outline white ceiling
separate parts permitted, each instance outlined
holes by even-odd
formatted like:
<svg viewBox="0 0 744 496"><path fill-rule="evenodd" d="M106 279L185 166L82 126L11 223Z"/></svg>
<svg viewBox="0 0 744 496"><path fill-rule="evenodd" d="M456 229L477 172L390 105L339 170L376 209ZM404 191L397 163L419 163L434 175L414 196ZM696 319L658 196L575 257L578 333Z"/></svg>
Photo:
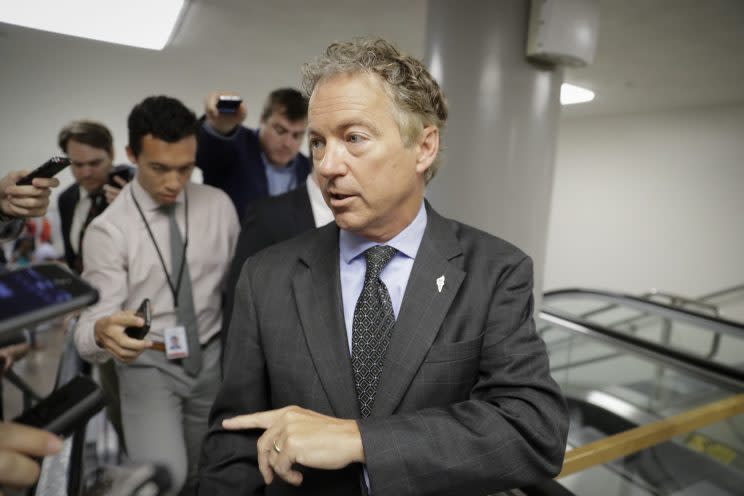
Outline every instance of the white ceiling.
<svg viewBox="0 0 744 496"><path fill-rule="evenodd" d="M744 0L600 0L600 25L598 46L594 64L587 68L566 70L565 80L592 89L597 95L594 103L564 107L564 116L611 114L678 108L688 106L744 103Z"/></svg>
<svg viewBox="0 0 744 496"><path fill-rule="evenodd" d="M570 117L659 110L701 105L744 103L744 0L600 0L600 31L595 63L588 68L566 70L565 80L592 89L597 95L593 103L564 107L563 116ZM390 37L405 49L421 57L424 53L426 0L377 2L371 11L367 2L330 0L303 2L296 0L275 0L271 2L224 0L217 2L192 0L184 27L177 36L193 43L210 34L198 26L217 25L232 29L265 34L271 28L278 38L308 39L308 54L315 55L322 46L323 32L328 33L328 41L335 39L344 25L358 26L362 18L367 30L359 35L378 33ZM304 26L297 27L297 19L303 20ZM267 40L269 51L273 42Z"/></svg>
<svg viewBox="0 0 744 496"><path fill-rule="evenodd" d="M744 0L600 0L600 33L595 63L590 67L566 70L565 80L592 89L598 95L592 103L564 107L563 116L570 117L670 109L690 106L744 103ZM157 58L165 68L194 54L189 66L179 70L194 73L193 85L198 82L206 88L221 84L249 93L239 85L244 84L262 95L277 84L296 84L299 65L315 56L329 41L359 35L380 35L394 40L405 50L420 57L424 56L426 32L426 0L381 0L371 3L365 0L190 0L184 21L167 50L140 56L129 50L102 47L95 52L107 58L121 57L120 64L130 63L134 59ZM54 50L64 56L66 47L88 47L95 42L74 41L0 23L0 50L18 52L39 40L54 40Z"/></svg>

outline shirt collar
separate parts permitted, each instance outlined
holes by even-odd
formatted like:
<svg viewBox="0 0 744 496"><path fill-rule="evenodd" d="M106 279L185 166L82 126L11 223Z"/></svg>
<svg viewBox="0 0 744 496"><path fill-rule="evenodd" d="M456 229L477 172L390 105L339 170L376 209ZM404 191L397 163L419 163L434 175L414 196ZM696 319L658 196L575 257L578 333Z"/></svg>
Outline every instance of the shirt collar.
<svg viewBox="0 0 744 496"><path fill-rule="evenodd" d="M78 185L79 191L79 200L83 200L88 198L91 196L90 195L86 189L80 185Z"/></svg>
<svg viewBox="0 0 744 496"><path fill-rule="evenodd" d="M155 201L152 197L140 184L136 177L126 185L122 190L120 194L132 195L133 192L134 196L142 209L145 211L153 211L158 209L161 205ZM180 192L176 198L176 206L184 203L185 190L191 185L190 180L184 189ZM130 187L132 192L127 191Z"/></svg>
<svg viewBox="0 0 744 496"><path fill-rule="evenodd" d="M288 173L292 170L296 162L297 156L293 157L289 162L282 167L278 167L270 162L262 150L261 155L262 161L265 167L265 168L269 168L273 169L276 173Z"/></svg>
<svg viewBox="0 0 744 496"><path fill-rule="evenodd" d="M313 172L311 172L306 181L306 186L316 226L317 227L323 226L335 220L332 212L325 202L323 195L319 187L315 181Z"/></svg>
<svg viewBox="0 0 744 496"><path fill-rule="evenodd" d="M423 200L417 214L411 223L393 238L384 244L393 247L400 253L414 260L417 254L427 223L427 215ZM366 239L354 233L341 229L339 236L339 246L341 257L347 264L373 246L380 244Z"/></svg>

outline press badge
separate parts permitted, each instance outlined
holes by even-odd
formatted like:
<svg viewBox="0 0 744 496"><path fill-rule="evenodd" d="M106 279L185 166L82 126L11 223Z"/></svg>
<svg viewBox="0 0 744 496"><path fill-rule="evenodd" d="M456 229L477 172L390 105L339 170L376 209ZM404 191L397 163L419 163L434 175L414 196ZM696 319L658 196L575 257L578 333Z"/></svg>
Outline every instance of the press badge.
<svg viewBox="0 0 744 496"><path fill-rule="evenodd" d="M188 344L186 337L186 331L184 326L177 326L175 327L164 329L164 339L167 358L171 360L183 358L187 357L189 355Z"/></svg>

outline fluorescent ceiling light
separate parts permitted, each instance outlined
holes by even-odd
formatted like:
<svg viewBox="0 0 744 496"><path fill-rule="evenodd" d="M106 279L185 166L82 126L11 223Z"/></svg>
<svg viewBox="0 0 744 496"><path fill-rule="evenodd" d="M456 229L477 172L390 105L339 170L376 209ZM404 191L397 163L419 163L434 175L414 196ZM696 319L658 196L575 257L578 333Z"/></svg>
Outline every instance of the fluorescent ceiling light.
<svg viewBox="0 0 744 496"><path fill-rule="evenodd" d="M185 0L0 0L0 22L68 35L125 45L157 50L162 50L169 40L178 21L184 5Z"/></svg>
<svg viewBox="0 0 744 496"><path fill-rule="evenodd" d="M563 83L561 87L560 100L562 105L566 105L589 102L593 100L595 96L594 92L587 89L566 83Z"/></svg>

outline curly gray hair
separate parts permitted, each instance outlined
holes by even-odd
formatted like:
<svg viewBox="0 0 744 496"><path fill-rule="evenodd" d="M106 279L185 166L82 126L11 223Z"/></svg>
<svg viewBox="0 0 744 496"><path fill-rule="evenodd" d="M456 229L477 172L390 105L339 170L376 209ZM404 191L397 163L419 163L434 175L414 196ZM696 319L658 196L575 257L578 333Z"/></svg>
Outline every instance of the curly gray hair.
<svg viewBox="0 0 744 496"><path fill-rule="evenodd" d="M403 143L407 147L415 143L425 127L434 125L441 131L445 124L448 113L447 104L442 90L421 61L401 52L392 44L382 39L359 38L351 41L333 43L326 49L325 53L313 62L303 65L303 88L309 98L318 83L337 74L352 73L365 73L374 75L383 83L383 87L390 98ZM435 175L440 163L439 154L425 174L426 183Z"/></svg>

